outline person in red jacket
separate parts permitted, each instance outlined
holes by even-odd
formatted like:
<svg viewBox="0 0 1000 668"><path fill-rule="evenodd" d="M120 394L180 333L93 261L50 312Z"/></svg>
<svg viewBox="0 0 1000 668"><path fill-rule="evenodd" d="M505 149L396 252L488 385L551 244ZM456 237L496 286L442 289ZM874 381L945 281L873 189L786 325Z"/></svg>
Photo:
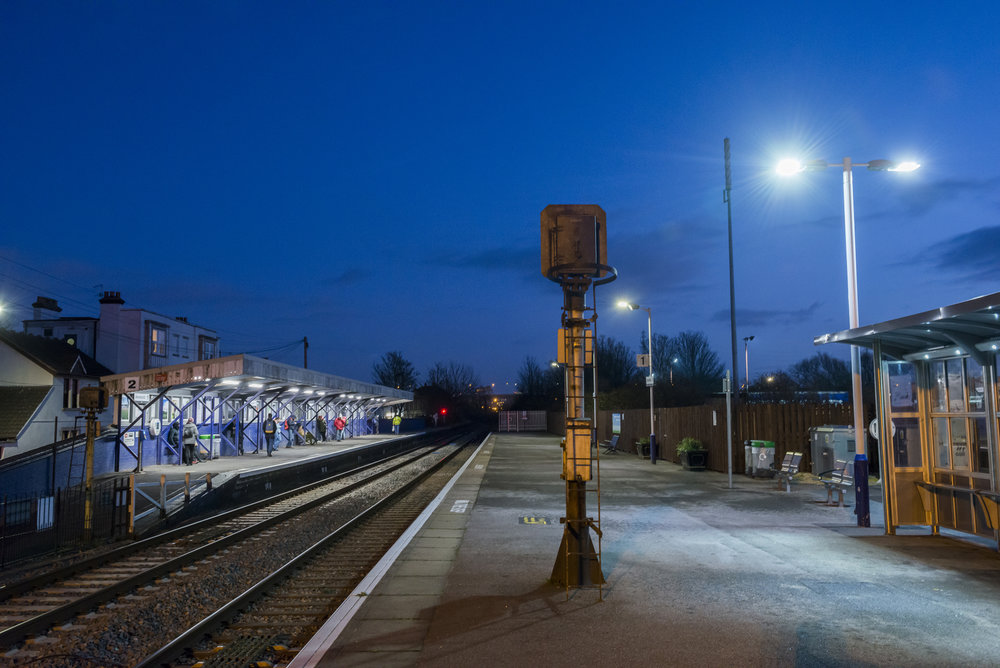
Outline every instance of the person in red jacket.
<svg viewBox="0 0 1000 668"><path fill-rule="evenodd" d="M336 441L340 441L343 440L343 433L346 426L346 422L342 416L338 416L334 421L334 426L336 430Z"/></svg>

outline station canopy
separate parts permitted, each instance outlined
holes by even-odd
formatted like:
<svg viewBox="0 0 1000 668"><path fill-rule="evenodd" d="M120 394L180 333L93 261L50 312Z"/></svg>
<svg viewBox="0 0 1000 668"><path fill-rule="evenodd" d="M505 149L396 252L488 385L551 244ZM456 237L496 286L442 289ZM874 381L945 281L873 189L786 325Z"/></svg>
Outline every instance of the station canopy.
<svg viewBox="0 0 1000 668"><path fill-rule="evenodd" d="M412 402L412 392L351 379L285 364L245 354L229 356L101 377L102 383L111 396L130 395L137 392L165 393L169 391L182 389L198 395L214 391L224 392L228 398L249 400L253 398L295 393L302 397L329 398L348 398L387 406Z"/></svg>
<svg viewBox="0 0 1000 668"><path fill-rule="evenodd" d="M997 353L1000 346L1000 293L994 293L956 304L876 324L819 336L813 340L816 345L831 343L846 343L874 349L877 342L883 355L906 361L926 360L969 355L985 366L988 359Z"/></svg>

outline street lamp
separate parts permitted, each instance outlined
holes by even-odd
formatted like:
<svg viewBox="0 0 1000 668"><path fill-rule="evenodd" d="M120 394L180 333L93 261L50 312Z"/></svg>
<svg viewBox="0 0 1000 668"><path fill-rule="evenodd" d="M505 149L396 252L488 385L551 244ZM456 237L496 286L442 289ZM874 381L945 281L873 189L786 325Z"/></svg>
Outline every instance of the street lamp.
<svg viewBox="0 0 1000 668"><path fill-rule="evenodd" d="M648 315L648 352L649 374L646 379L646 383L649 388L650 402L650 457L651 463L656 464L657 452L655 437L654 410L654 371L652 349L651 307L641 307L640 305L623 301L619 301L617 305L622 308L626 308L631 311L640 310L646 310Z"/></svg>
<svg viewBox="0 0 1000 668"><path fill-rule="evenodd" d="M871 171L911 172L919 168L920 164L912 161L896 162L885 160L873 160L866 163L853 163L849 157L845 157L842 162L843 172L843 190L845 221L845 239L850 329L859 327L856 260L854 203L852 167L865 167ZM856 510L858 527L870 527L868 474L862 396L860 369L860 347L851 345L852 387L856 453L854 475L856 494ZM819 160L802 163L793 159L785 159L778 163L777 172L782 175L791 175L804 171L817 171L833 166L825 161Z"/></svg>
<svg viewBox="0 0 1000 668"><path fill-rule="evenodd" d="M752 335L743 338L745 350L745 377L746 389L749 393L750 385L750 381L748 355L748 343L756 338Z"/></svg>

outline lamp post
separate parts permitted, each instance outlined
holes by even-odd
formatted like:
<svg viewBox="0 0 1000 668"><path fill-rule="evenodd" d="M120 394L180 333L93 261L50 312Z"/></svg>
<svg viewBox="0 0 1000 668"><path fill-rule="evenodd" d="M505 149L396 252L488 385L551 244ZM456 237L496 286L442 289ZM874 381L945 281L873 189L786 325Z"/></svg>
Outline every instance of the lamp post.
<svg viewBox="0 0 1000 668"><path fill-rule="evenodd" d="M746 389L748 393L750 388L750 383L748 349L748 343L756 338L752 335L743 338L745 350L745 377Z"/></svg>
<svg viewBox="0 0 1000 668"><path fill-rule="evenodd" d="M654 409L654 372L652 348L651 308L623 301L619 301L618 306L632 311L639 310L643 310L647 311L648 317L648 351L649 373L646 379L647 386L649 387L650 404L650 462L655 465L657 458L657 450L655 438Z"/></svg>
<svg viewBox="0 0 1000 668"><path fill-rule="evenodd" d="M871 171L886 171L907 172L919 169L920 163L908 161L899 163L887 160L873 160L866 163L853 163L849 157L845 157L842 162L843 172L843 193L845 224L845 241L850 330L859 327L855 233L855 226L852 167L865 167ZM868 473L869 468L866 449L860 368L860 348L852 344L851 349L852 391L856 451L854 469L857 523L859 527L870 527ZM813 161L803 164L793 159L781 160L777 168L778 174L789 175L805 171L822 170L833 165L821 160Z"/></svg>

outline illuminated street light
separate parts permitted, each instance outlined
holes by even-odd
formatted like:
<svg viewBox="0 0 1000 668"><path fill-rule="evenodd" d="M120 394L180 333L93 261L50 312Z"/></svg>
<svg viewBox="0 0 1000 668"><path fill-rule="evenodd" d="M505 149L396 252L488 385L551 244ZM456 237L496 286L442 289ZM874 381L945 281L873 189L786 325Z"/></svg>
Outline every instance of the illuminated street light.
<svg viewBox="0 0 1000 668"><path fill-rule="evenodd" d="M621 308L626 308L631 311L640 310L646 310L648 315L648 353L649 373L646 379L647 386L649 387L650 401L650 457L651 463L656 464L657 452L655 436L654 411L654 381L652 346L651 311L651 307L641 307L640 305L624 301L620 301L616 304Z"/></svg>
<svg viewBox="0 0 1000 668"><path fill-rule="evenodd" d="M855 233L855 223L852 168L865 167L871 171L888 171L909 172L919 168L921 164L911 161L896 162L887 160L873 160L866 163L852 163L850 157L845 157L842 162L845 223L845 233L850 329L859 327ZM852 386L856 453L854 475L856 494L856 510L858 527L870 527L868 473L860 369L860 348L851 345ZM822 170L833 165L821 160L802 163L793 159L785 159L778 163L776 170L780 175L791 175L804 171Z"/></svg>
<svg viewBox="0 0 1000 668"><path fill-rule="evenodd" d="M753 340L754 340L755 336L751 335L743 338L745 349L745 386L748 393L750 388L749 362L748 351L748 343Z"/></svg>

